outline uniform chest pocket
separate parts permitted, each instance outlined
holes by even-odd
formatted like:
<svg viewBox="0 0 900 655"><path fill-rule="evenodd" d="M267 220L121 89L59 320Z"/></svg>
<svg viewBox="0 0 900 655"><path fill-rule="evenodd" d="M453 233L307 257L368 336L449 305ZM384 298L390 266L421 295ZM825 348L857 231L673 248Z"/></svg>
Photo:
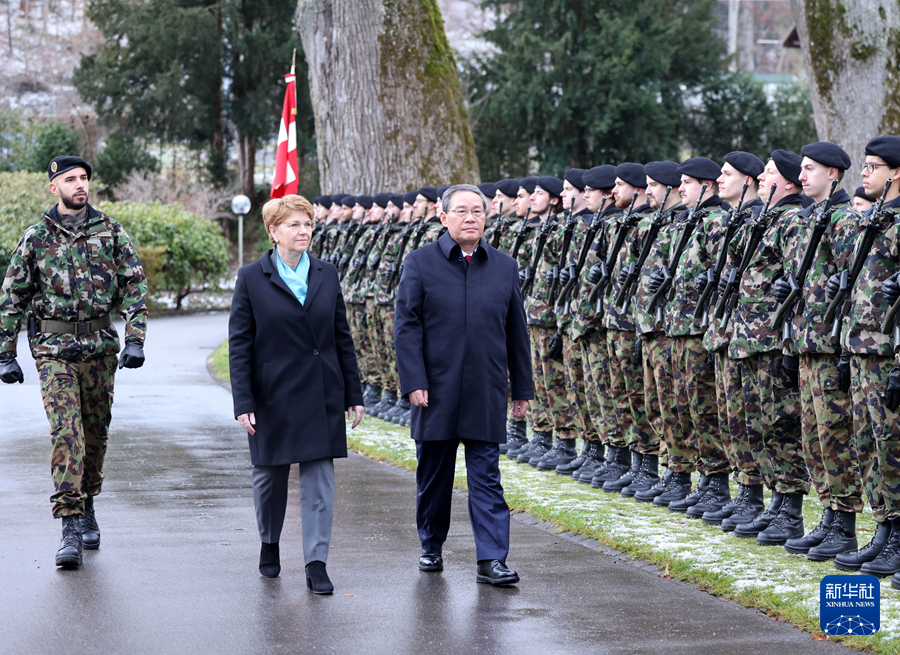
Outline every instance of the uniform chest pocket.
<svg viewBox="0 0 900 655"><path fill-rule="evenodd" d="M91 272L92 283L95 290L109 290L115 286L116 279L115 275L116 271L115 256L113 242L109 233L92 234L86 241L85 249L88 266Z"/></svg>

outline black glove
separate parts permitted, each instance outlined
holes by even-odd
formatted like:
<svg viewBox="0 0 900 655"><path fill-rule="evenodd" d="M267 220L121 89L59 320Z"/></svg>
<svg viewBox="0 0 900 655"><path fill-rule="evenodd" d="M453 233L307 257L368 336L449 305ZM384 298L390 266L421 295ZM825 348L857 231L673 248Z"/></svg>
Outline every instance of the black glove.
<svg viewBox="0 0 900 655"><path fill-rule="evenodd" d="M780 304L784 303L792 289L787 277L786 275L776 280L774 287L774 294L776 301Z"/></svg>
<svg viewBox="0 0 900 655"><path fill-rule="evenodd" d="M545 273L545 280L547 284L552 284L554 277L554 273L553 269L548 269Z"/></svg>
<svg viewBox="0 0 900 655"><path fill-rule="evenodd" d="M833 274L829 279L826 286L827 299L830 302L836 297L840 289L840 274Z"/></svg>
<svg viewBox="0 0 900 655"><path fill-rule="evenodd" d="M573 270L572 272L571 265L563 268L560 272L559 282L560 286L564 286L568 283L572 276Z"/></svg>
<svg viewBox="0 0 900 655"><path fill-rule="evenodd" d="M638 362L642 361L642 343L643 341L639 336L636 340L634 351L635 356Z"/></svg>
<svg viewBox="0 0 900 655"><path fill-rule="evenodd" d="M717 290L720 297L724 295L727 287L728 278L730 277L730 271L727 271L721 276L718 282L718 288Z"/></svg>
<svg viewBox="0 0 900 655"><path fill-rule="evenodd" d="M698 294L702 295L704 291L708 284L708 273L704 273L696 280L696 290Z"/></svg>
<svg viewBox="0 0 900 655"><path fill-rule="evenodd" d="M883 296L888 305L893 305L900 296L900 283L898 283L898 274L894 274L883 283L882 290Z"/></svg>
<svg viewBox="0 0 900 655"><path fill-rule="evenodd" d="M589 272L588 278L588 282L592 284L597 284L601 280L602 276L602 266L598 263L592 266Z"/></svg>
<svg viewBox="0 0 900 655"><path fill-rule="evenodd" d="M900 367L894 367L889 374L885 387L883 397L883 401L885 408L893 412L897 411L898 406L900 406Z"/></svg>
<svg viewBox="0 0 900 655"><path fill-rule="evenodd" d="M378 268L380 261L381 257L380 256L376 256L372 261L370 266L369 267L370 270L375 270Z"/></svg>
<svg viewBox="0 0 900 655"><path fill-rule="evenodd" d="M628 274L628 270L627 268L623 268L620 272L619 276L618 277L618 283L620 286L624 285L627 279Z"/></svg>
<svg viewBox="0 0 900 655"><path fill-rule="evenodd" d="M649 290L650 294L655 294L659 289L662 285L664 281L664 277L661 271L657 270L650 276L649 285Z"/></svg>
<svg viewBox="0 0 900 655"><path fill-rule="evenodd" d="M398 277L401 277L402 279L402 274L404 270L405 262L403 263L401 263L398 270Z"/></svg>
<svg viewBox="0 0 900 655"><path fill-rule="evenodd" d="M519 268L518 272L519 284L520 288L526 282L527 276L527 272L526 268Z"/></svg>
<svg viewBox="0 0 900 655"><path fill-rule="evenodd" d="M342 269L346 267L349 262L350 258L350 256L349 255L345 255L341 258L339 268L341 268Z"/></svg>
<svg viewBox="0 0 900 655"><path fill-rule="evenodd" d="M8 385L16 382L20 383L24 383L24 375L14 356L8 353L0 354L0 380Z"/></svg>
<svg viewBox="0 0 900 655"><path fill-rule="evenodd" d="M838 367L838 382L840 390L845 393L849 392L851 384L851 372L850 367L851 357L851 353L842 353L839 360Z"/></svg>
<svg viewBox="0 0 900 655"><path fill-rule="evenodd" d="M555 361L562 361L563 341L561 333L558 330L550 339L548 347L548 357Z"/></svg>
<svg viewBox="0 0 900 655"><path fill-rule="evenodd" d="M784 354L782 361L783 368L792 382L797 383L799 376L799 356Z"/></svg>
<svg viewBox="0 0 900 655"><path fill-rule="evenodd" d="M144 364L145 358L142 346L142 340L135 338L130 338L125 340L125 347L122 352L119 361L118 369L127 368L139 368Z"/></svg>

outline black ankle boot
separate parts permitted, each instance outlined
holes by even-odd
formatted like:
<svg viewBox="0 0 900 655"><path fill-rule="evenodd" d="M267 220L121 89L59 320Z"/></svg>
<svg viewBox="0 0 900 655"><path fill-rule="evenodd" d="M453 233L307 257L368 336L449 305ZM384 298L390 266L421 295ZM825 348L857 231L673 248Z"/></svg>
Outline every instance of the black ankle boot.
<svg viewBox="0 0 900 655"><path fill-rule="evenodd" d="M785 550L790 553L795 554L806 554L812 547L817 546L822 543L831 528L834 516L834 512L830 507L824 509L822 519L812 531L802 537L788 540L785 544Z"/></svg>
<svg viewBox="0 0 900 655"><path fill-rule="evenodd" d="M586 463L579 469L572 474L573 478L578 482L584 484L590 484L593 478L605 464L605 446L599 442L591 442L593 447L588 456Z"/></svg>
<svg viewBox="0 0 900 655"><path fill-rule="evenodd" d="M501 453L506 454L528 443L526 435L526 425L525 421L509 420L507 430L507 439L506 443L500 445Z"/></svg>
<svg viewBox="0 0 900 655"><path fill-rule="evenodd" d="M746 493L746 487L738 483L738 491L736 497L724 505L721 509L714 511L709 511L703 514L701 518L703 522L712 525L720 525L723 520L731 516L735 510L736 506L742 501Z"/></svg>
<svg viewBox="0 0 900 655"><path fill-rule="evenodd" d="M561 475L567 475L571 476L574 472L578 470L590 460L590 454L593 448L593 443L588 441L584 441L581 453L576 456L567 462L560 462L554 469L554 473Z"/></svg>
<svg viewBox="0 0 900 655"><path fill-rule="evenodd" d="M805 495L802 491L785 494L777 515L764 530L760 531L757 537L757 545L783 545L790 539L801 537L804 533L802 510L803 500Z"/></svg>
<svg viewBox="0 0 900 655"><path fill-rule="evenodd" d="M730 490L728 480L728 473L718 473L707 477L709 482L705 493L699 502L687 508L686 513L687 517L693 519L701 518L707 512L714 512L719 510L727 504L731 499Z"/></svg>
<svg viewBox="0 0 900 655"><path fill-rule="evenodd" d="M709 477L701 473L696 489L687 494L683 499L669 502L667 507L671 512L685 513L688 508L698 503L705 496L709 483Z"/></svg>
<svg viewBox="0 0 900 655"><path fill-rule="evenodd" d="M733 512L730 516L722 520L720 527L723 531L727 532L734 531L738 525L751 522L763 512L765 508L764 499L764 489L762 485L745 485L743 499L735 505Z"/></svg>
<svg viewBox="0 0 900 655"><path fill-rule="evenodd" d="M552 447L552 432L535 431L527 448L521 451L516 459L516 463L530 463L531 459L536 456L542 456Z"/></svg>
<svg viewBox="0 0 900 655"><path fill-rule="evenodd" d="M858 543L856 535L856 514L852 512L846 512L838 510L833 512L832 521L828 531L821 543L810 548L807 554L807 558L814 561L824 561L835 558L837 555L858 549Z"/></svg>
<svg viewBox="0 0 900 655"><path fill-rule="evenodd" d="M657 482L647 489L636 491L634 495L635 502L652 502L653 499L665 492L674 474L671 469L666 468L664 475L656 481Z"/></svg>
<svg viewBox="0 0 900 655"><path fill-rule="evenodd" d="M81 520L81 529L83 548L87 550L99 549L100 543L100 529L95 517L94 500L94 496L89 496L85 502L85 512Z"/></svg>
<svg viewBox="0 0 900 655"><path fill-rule="evenodd" d="M525 423L523 420L521 432L511 433L508 427L507 439L510 445L506 453L507 457L515 461L520 454L530 447L531 443L527 437ZM514 428L518 431L518 425Z"/></svg>
<svg viewBox="0 0 900 655"><path fill-rule="evenodd" d="M553 450L554 444L552 433L548 432L532 451L531 457L526 461L531 467L536 467L539 461L550 452Z"/></svg>
<svg viewBox="0 0 900 655"><path fill-rule="evenodd" d="M756 538L774 519L777 515L785 496L778 492L773 492L769 507L760 513L750 521L746 523L741 523L734 528L735 536L743 538Z"/></svg>
<svg viewBox="0 0 900 655"><path fill-rule="evenodd" d="M890 537L891 531L891 526L888 521L876 522L876 531L871 540L863 548L845 553L840 554L835 557L834 564L835 568L846 571L858 571L864 563L870 562L878 556Z"/></svg>
<svg viewBox="0 0 900 655"><path fill-rule="evenodd" d="M606 492L614 493L618 493L630 484L635 478L640 470L642 459L642 454L632 451L631 454L632 462L629 470L617 479L608 481L603 483L602 490Z"/></svg>
<svg viewBox="0 0 900 655"><path fill-rule="evenodd" d="M392 411L388 412L389 420L397 425L403 425L405 417L409 414L411 407L411 403L408 396L399 399L395 406L396 411Z"/></svg>
<svg viewBox="0 0 900 655"><path fill-rule="evenodd" d="M653 505L657 507L667 507L673 502L680 501L687 497L691 492L691 472L677 472L672 474L670 479L662 493L653 498Z"/></svg>
<svg viewBox="0 0 900 655"><path fill-rule="evenodd" d="M371 414L373 407L377 404L381 397L382 389L374 385L369 385L364 395L364 407L367 414Z"/></svg>
<svg viewBox="0 0 900 655"><path fill-rule="evenodd" d="M64 516L62 519L62 537L60 546L57 552L55 561L56 565L66 569L72 569L81 566L83 557L83 544L81 530L81 516Z"/></svg>
<svg viewBox="0 0 900 655"><path fill-rule="evenodd" d="M610 480L616 480L628 471L631 461L628 449L613 446L609 446L607 449L605 462L598 468L590 483L593 488L601 488L604 483Z"/></svg>
<svg viewBox="0 0 900 655"><path fill-rule="evenodd" d="M891 526L891 534L878 556L871 561L862 564L859 570L861 574L873 575L877 577L888 577L900 572L900 520L895 520L890 522Z"/></svg>
<svg viewBox="0 0 900 655"><path fill-rule="evenodd" d="M269 578L276 578L280 573L280 564L279 543L271 543L261 542L261 546L259 564L259 570L262 575Z"/></svg>
<svg viewBox="0 0 900 655"><path fill-rule="evenodd" d="M387 413L392 408L393 408L397 401L397 393L391 390L385 389L383 392L381 400L372 408L372 415L382 419L382 415Z"/></svg>
<svg viewBox="0 0 900 655"><path fill-rule="evenodd" d="M560 466L566 466L576 459L576 454L575 438L567 439L562 439L558 438L552 449L536 463L537 470L544 471L554 470ZM571 470L566 473L571 475Z"/></svg>
<svg viewBox="0 0 900 655"><path fill-rule="evenodd" d="M641 457L641 466L633 481L626 487L621 490L620 494L625 497L633 497L638 491L647 491L656 484L660 480L658 472L659 466L658 462L659 460L659 455L643 454Z"/></svg>
<svg viewBox="0 0 900 655"><path fill-rule="evenodd" d="M327 574L325 563L320 561L313 561L305 566L308 589L312 590L314 594L321 595L329 595L333 593L334 587Z"/></svg>

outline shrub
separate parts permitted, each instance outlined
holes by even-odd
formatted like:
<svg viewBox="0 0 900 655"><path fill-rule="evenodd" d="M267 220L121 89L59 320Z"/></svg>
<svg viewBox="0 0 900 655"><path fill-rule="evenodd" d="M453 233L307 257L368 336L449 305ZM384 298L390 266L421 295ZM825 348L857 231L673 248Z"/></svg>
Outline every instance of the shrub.
<svg viewBox="0 0 900 655"><path fill-rule="evenodd" d="M27 169L36 172L47 171L50 161L57 156L68 155L82 155L80 133L67 124L59 121L48 121L40 124L37 128L34 145L28 158Z"/></svg>
<svg viewBox="0 0 900 655"><path fill-rule="evenodd" d="M96 169L98 174L102 176L105 183L112 189L122 183L131 173L143 171L157 172L159 168L159 162L133 137L114 135L106 139L105 146L98 156Z"/></svg>
<svg viewBox="0 0 900 655"><path fill-rule="evenodd" d="M26 228L39 222L41 216L55 204L55 199L47 189L48 180L46 174L22 172L0 173L0 269L4 274L9 264L10 254L14 249Z"/></svg>

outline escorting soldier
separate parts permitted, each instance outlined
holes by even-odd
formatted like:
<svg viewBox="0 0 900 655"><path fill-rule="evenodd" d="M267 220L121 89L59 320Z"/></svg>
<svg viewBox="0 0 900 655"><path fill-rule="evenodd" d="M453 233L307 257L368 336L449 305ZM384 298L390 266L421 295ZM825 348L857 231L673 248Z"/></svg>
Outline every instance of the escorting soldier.
<svg viewBox="0 0 900 655"><path fill-rule="evenodd" d="M116 356L120 349L118 335L112 324L112 312L118 311L126 323L125 345L117 367L138 368L144 363L143 344L147 328L146 281L137 253L120 223L88 205L92 167L80 157L64 156L53 159L48 166L50 192L60 200L36 224L28 228L14 250L0 293L0 379L5 383L23 382L23 374L16 360L17 335L27 307L31 306L28 322L29 345L36 362L43 400L51 429L51 472L55 491L51 497L53 517L62 519L62 539L55 565L70 569L81 565L83 549L99 549L100 533L94 510L94 497L101 491L112 404Z"/></svg>

